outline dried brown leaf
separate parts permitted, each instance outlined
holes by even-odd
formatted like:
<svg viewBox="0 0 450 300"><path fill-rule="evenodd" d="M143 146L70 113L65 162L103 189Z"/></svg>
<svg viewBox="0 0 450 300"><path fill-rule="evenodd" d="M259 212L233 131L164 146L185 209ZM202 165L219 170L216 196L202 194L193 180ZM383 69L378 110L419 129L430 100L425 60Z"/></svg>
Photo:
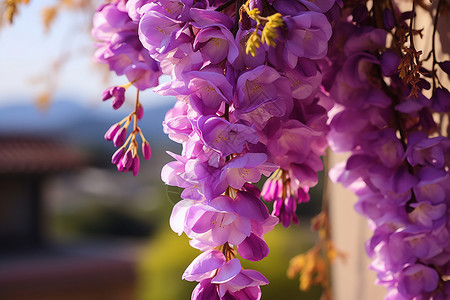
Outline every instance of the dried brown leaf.
<svg viewBox="0 0 450 300"><path fill-rule="evenodd" d="M57 15L58 11L58 6L49 6L51 7L47 7L43 8L42 13L42 18L44 25L46 31L48 31L53 23Z"/></svg>

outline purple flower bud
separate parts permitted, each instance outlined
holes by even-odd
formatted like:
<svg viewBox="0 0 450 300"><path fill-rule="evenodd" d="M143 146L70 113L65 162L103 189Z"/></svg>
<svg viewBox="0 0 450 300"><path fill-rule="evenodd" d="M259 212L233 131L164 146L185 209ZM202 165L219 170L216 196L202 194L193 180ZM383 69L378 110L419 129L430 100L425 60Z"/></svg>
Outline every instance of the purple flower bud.
<svg viewBox="0 0 450 300"><path fill-rule="evenodd" d="M308 192L309 191L309 187L307 186L303 187L299 187L295 192L296 192L294 196L296 196L298 200L296 201L299 203L305 203L310 201L310 196Z"/></svg>
<svg viewBox="0 0 450 300"><path fill-rule="evenodd" d="M148 141L144 141L142 144L142 151L144 159L146 159L147 160L151 158L151 152L150 143L149 145Z"/></svg>
<svg viewBox="0 0 450 300"><path fill-rule="evenodd" d="M121 127L116 133L113 139L113 142L115 147L119 147L123 145L125 141L127 133L127 129L125 127Z"/></svg>
<svg viewBox="0 0 450 300"><path fill-rule="evenodd" d="M136 116L138 120L141 120L143 117L144 111L143 106L139 103L137 108L136 109Z"/></svg>
<svg viewBox="0 0 450 300"><path fill-rule="evenodd" d="M120 128L120 126L117 122L116 124L112 125L107 131L104 136L104 139L108 141L112 141L116 134Z"/></svg>
<svg viewBox="0 0 450 300"><path fill-rule="evenodd" d="M281 197L282 196L283 184L282 180L276 180L268 179L263 186L261 193L262 194L262 198L266 201L272 201Z"/></svg>
<svg viewBox="0 0 450 300"><path fill-rule="evenodd" d="M105 101L113 97L114 97L112 104L113 108L116 109L120 108L123 104L125 100L125 93L126 89L123 87L118 86L114 86L107 89L102 93L102 100Z"/></svg>
<svg viewBox="0 0 450 300"><path fill-rule="evenodd" d="M138 155L137 155L133 158L132 162L132 166L131 166L134 177L135 175L136 177L139 171L140 164L140 160Z"/></svg>
<svg viewBox="0 0 450 300"><path fill-rule="evenodd" d="M269 253L269 249L265 241L253 233L251 233L250 236L245 239L242 243L237 246L237 250L241 256L245 259L253 261L258 261L266 257Z"/></svg>
<svg viewBox="0 0 450 300"><path fill-rule="evenodd" d="M277 216L280 220L282 224L285 228L289 227L290 223L298 224L299 220L296 214L297 202L298 200L294 196L290 195L284 199L280 198L275 199L273 207L272 215Z"/></svg>
<svg viewBox="0 0 450 300"><path fill-rule="evenodd" d="M120 172L125 172L129 171L132 166L133 162L133 155L131 150L129 149L128 149L118 165L117 166Z"/></svg>
<svg viewBox="0 0 450 300"><path fill-rule="evenodd" d="M107 89L102 93L102 100L105 101L113 97L112 91L114 87L111 87Z"/></svg>
<svg viewBox="0 0 450 300"><path fill-rule="evenodd" d="M443 61L445 62L440 62L439 65L442 70L449 75L450 75L450 61Z"/></svg>
<svg viewBox="0 0 450 300"><path fill-rule="evenodd" d="M259 188L249 183L245 183L242 189L244 191L250 192L252 194L259 198L261 196L261 192Z"/></svg>
<svg viewBox="0 0 450 300"><path fill-rule="evenodd" d="M432 87L431 86L429 82L424 79L421 78L417 84L417 86L418 86L423 89L428 90Z"/></svg>
<svg viewBox="0 0 450 300"><path fill-rule="evenodd" d="M395 25L395 22L393 13L387 8L386 7L383 13L383 20L384 28L388 31L392 30Z"/></svg>
<svg viewBox="0 0 450 300"><path fill-rule="evenodd" d="M112 163L116 165L120 162L123 157L125 153L125 149L122 147L120 148L113 154L112 159Z"/></svg>
<svg viewBox="0 0 450 300"><path fill-rule="evenodd" d="M123 104L125 100L125 88L121 87L114 87L112 93L112 94L114 97L113 101L112 102L112 106L115 110L116 109L120 108Z"/></svg>
<svg viewBox="0 0 450 300"><path fill-rule="evenodd" d="M123 157L119 162L120 163L116 164L117 168L118 171L122 172L124 171L124 167L122 161L123 161Z"/></svg>
<svg viewBox="0 0 450 300"><path fill-rule="evenodd" d="M400 17L400 20L404 21L405 20L412 19L410 18L415 17L415 13L412 11L405 11L407 12L403 12Z"/></svg>

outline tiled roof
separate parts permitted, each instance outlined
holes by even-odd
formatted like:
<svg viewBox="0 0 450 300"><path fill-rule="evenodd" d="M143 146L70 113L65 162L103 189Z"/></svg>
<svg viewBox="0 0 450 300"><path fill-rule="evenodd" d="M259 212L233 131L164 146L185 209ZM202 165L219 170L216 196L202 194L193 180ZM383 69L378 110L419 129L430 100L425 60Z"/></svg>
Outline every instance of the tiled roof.
<svg viewBox="0 0 450 300"><path fill-rule="evenodd" d="M0 174L36 174L63 171L76 169L82 166L85 162L83 156L76 150L61 142L44 137L28 136L0 136Z"/></svg>

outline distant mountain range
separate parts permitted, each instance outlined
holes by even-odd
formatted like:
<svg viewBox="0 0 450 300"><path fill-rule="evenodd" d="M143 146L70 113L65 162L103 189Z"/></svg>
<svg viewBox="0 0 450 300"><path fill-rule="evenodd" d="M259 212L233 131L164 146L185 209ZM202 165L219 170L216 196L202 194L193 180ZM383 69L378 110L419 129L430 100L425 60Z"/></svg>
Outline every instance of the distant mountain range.
<svg viewBox="0 0 450 300"><path fill-rule="evenodd" d="M0 135L30 135L49 136L59 139L63 139L70 142L94 145L96 147L111 147L109 142L103 141L103 136L110 126L125 117L132 109L128 107L123 107L116 112L111 108L110 103L103 103L95 107L90 107L75 100L63 100L59 99L52 102L48 110L42 111L33 105L25 104L20 104L0 107ZM153 105L152 107L146 108L143 120L139 121L139 125L143 131L145 136L153 145L158 144L164 144L169 142L167 136L163 133L162 124L165 114L173 105L175 101L173 98L169 98L160 105Z"/></svg>

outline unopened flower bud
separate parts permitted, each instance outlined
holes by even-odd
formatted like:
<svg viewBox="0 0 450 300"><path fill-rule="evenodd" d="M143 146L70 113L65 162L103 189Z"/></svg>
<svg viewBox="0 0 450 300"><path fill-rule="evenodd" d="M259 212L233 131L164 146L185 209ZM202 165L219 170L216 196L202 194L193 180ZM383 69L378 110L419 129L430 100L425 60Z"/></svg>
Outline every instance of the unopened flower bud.
<svg viewBox="0 0 450 300"><path fill-rule="evenodd" d="M105 101L113 97L113 96L112 92L114 87L111 87L107 89L102 93L102 100Z"/></svg>
<svg viewBox="0 0 450 300"><path fill-rule="evenodd" d="M147 160L151 158L151 152L150 143L149 145L148 141L144 141L142 144L142 151L144 159L146 159Z"/></svg>
<svg viewBox="0 0 450 300"><path fill-rule="evenodd" d="M252 232L241 244L237 245L237 249L240 255L244 258L248 260L254 261L258 261L266 257L269 253L269 248L264 240L259 237Z"/></svg>
<svg viewBox="0 0 450 300"><path fill-rule="evenodd" d="M261 193L262 198L266 201L273 201L278 199L282 197L284 184L282 179L277 179L269 178L265 183L262 188Z"/></svg>
<svg viewBox="0 0 450 300"><path fill-rule="evenodd" d="M421 77L417 83L417 87L418 86L423 89L425 90L429 90L431 88L431 84L429 82L422 78Z"/></svg>
<svg viewBox="0 0 450 300"><path fill-rule="evenodd" d="M298 189L296 189L294 194L297 199L297 202L300 203L305 203L310 201L310 196L308 192L309 191L309 187L307 186L303 187L299 187Z"/></svg>
<svg viewBox="0 0 450 300"><path fill-rule="evenodd" d="M116 123L117 124L112 125L107 131L104 136L105 140L110 141L112 141L116 134L119 129L120 129L120 125Z"/></svg>
<svg viewBox="0 0 450 300"><path fill-rule="evenodd" d="M116 133L113 139L113 142L115 147L119 147L123 145L125 141L127 133L127 129L125 127L121 127Z"/></svg>
<svg viewBox="0 0 450 300"><path fill-rule="evenodd" d="M392 12L392 11L387 8L386 7L383 13L383 22L384 28L388 31L392 30L394 28L395 24L394 16Z"/></svg>
<svg viewBox="0 0 450 300"><path fill-rule="evenodd" d="M125 149L122 147L121 147L113 154L111 162L116 165L120 162L123 157L125 153Z"/></svg>
<svg viewBox="0 0 450 300"><path fill-rule="evenodd" d="M444 62L440 62L439 65L442 70L449 75L450 75L450 61L442 61Z"/></svg>
<svg viewBox="0 0 450 300"><path fill-rule="evenodd" d="M123 104L125 100L125 88L121 87L114 87L112 94L113 94L114 98L112 102L112 106L115 110L116 109L120 108Z"/></svg>
<svg viewBox="0 0 450 300"><path fill-rule="evenodd" d="M119 86L115 86L107 89L102 93L102 100L105 101L113 97L114 97L112 104L113 108L116 109L120 108L123 104L125 100L125 93L126 89L123 87Z"/></svg>
<svg viewBox="0 0 450 300"><path fill-rule="evenodd" d="M143 117L144 111L143 106L139 103L136 109L136 116L138 120L141 120Z"/></svg>
<svg viewBox="0 0 450 300"><path fill-rule="evenodd" d="M133 155L131 150L130 149L126 151L126 152L119 164L118 167L118 169L120 164L121 169L118 170L124 172L125 172L129 171L133 163Z"/></svg>
<svg viewBox="0 0 450 300"><path fill-rule="evenodd" d="M140 160L138 155L137 155L133 158L133 162L131 167L132 169L132 171L134 176L138 176L137 175L139 171L140 164Z"/></svg>
<svg viewBox="0 0 450 300"><path fill-rule="evenodd" d="M117 166L117 170L121 172L123 172L124 168L122 161L123 161L123 156L122 158L116 166Z"/></svg>

